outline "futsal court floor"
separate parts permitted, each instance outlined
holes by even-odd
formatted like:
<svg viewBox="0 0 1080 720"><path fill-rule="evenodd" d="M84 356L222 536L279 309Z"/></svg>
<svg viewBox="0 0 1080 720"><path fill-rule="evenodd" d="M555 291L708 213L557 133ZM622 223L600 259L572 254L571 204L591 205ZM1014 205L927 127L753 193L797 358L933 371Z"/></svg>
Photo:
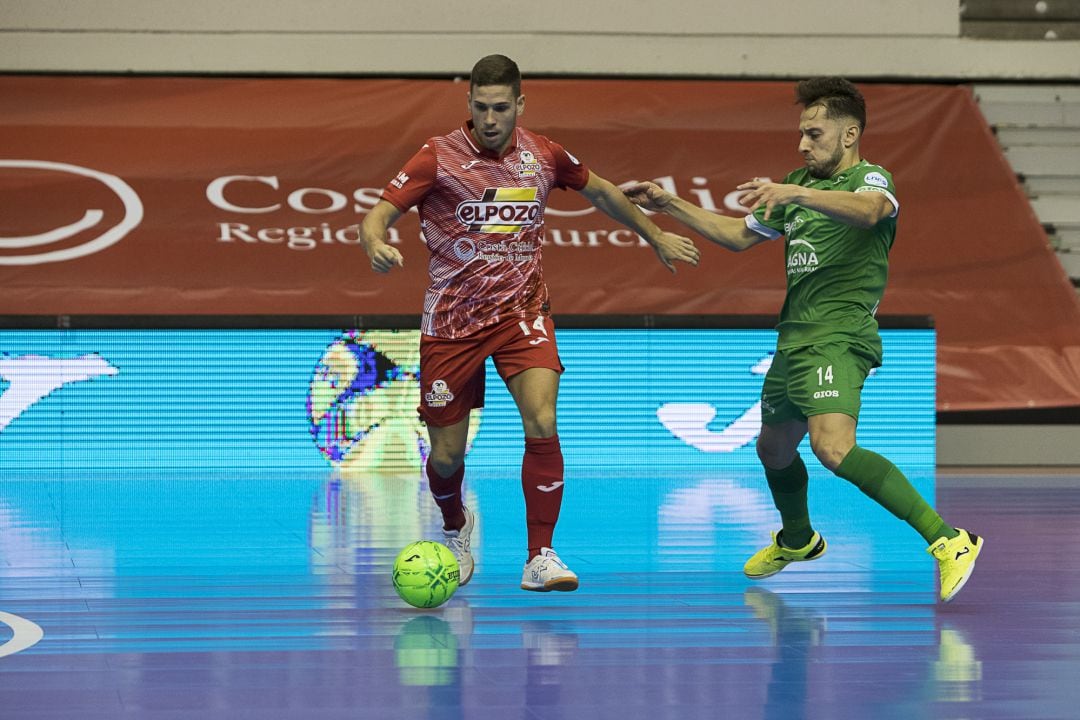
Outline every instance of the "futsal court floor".
<svg viewBox="0 0 1080 720"><path fill-rule="evenodd" d="M937 476L937 504L947 520L985 535L987 543L971 581L951 605L936 604L934 566L919 537L897 521L884 522L855 491L815 524L831 543L826 557L756 583L741 575L742 561L765 539L776 518L766 493L723 481L628 478L569 482L555 546L582 578L577 593L529 593L519 589L525 530L520 482L486 476L468 480L468 501L482 516L474 543L478 566L474 580L441 608L422 612L402 604L390 584L390 565L398 550L413 539L440 538L434 506L415 477L21 477L0 483L0 718L271 720L277 718L412 720L465 718L538 720L663 718L874 719L1052 719L1080 716L1080 474L953 472Z"/></svg>

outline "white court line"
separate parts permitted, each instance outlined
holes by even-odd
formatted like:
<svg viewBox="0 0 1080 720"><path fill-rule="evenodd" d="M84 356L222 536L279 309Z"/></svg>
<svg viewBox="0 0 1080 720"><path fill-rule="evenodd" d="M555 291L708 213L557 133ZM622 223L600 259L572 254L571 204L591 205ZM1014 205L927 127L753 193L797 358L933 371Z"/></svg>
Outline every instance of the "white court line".
<svg viewBox="0 0 1080 720"><path fill-rule="evenodd" d="M44 634L42 628L33 622L19 616L0 611L0 621L10 627L13 631L13 637L0 647L0 657L14 654L33 646L43 638Z"/></svg>

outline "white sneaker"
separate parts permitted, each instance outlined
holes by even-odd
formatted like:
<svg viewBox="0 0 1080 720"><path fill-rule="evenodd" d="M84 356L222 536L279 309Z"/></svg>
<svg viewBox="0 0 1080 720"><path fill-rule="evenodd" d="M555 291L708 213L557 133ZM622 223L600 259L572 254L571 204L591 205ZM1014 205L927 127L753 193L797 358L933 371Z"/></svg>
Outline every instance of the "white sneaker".
<svg viewBox="0 0 1080 720"><path fill-rule="evenodd" d="M465 523L463 527L457 530L443 530L444 536L444 543L451 551L459 563L459 587L466 585L471 579L474 569L474 561L472 556L470 539L476 523L476 517L468 508L463 506L463 510L465 517Z"/></svg>
<svg viewBox="0 0 1080 720"><path fill-rule="evenodd" d="M525 565L522 578L521 588L525 590L544 592L549 591L575 591L579 586L578 576L563 563L554 550L550 548L544 547L539 554Z"/></svg>

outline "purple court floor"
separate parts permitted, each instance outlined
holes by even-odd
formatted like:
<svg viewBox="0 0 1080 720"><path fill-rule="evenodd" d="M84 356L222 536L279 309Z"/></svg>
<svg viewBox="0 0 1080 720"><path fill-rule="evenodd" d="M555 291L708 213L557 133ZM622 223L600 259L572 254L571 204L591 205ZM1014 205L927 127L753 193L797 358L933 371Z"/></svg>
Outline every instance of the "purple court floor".
<svg viewBox="0 0 1080 720"><path fill-rule="evenodd" d="M583 581L578 593L532 594L519 590L524 532L519 483L485 478L470 483L469 501L480 513L476 578L441 608L422 612L401 604L389 583L389 566L398 549L413 539L439 537L433 505L414 479L180 478L17 479L0 484L0 718L269 720L280 718L411 720L471 718L546 720L716 719L1080 719L1080 553L1080 474L939 473L937 503L948 521L986 535L987 545L967 588L947 607L935 603L934 566L919 537L897 522L882 522L854 492L849 507L815 517L817 527L831 542L827 557L755 584L741 575L742 561L766 536L774 514L766 494L713 483L642 482L571 486L555 544Z"/></svg>

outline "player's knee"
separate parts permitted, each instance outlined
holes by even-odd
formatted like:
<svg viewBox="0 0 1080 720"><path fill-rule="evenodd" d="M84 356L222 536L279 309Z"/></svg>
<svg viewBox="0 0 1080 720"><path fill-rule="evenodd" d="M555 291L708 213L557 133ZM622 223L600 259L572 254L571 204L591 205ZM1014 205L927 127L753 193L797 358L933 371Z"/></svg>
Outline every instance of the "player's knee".
<svg viewBox="0 0 1080 720"><path fill-rule="evenodd" d="M446 448L433 448L428 459L432 467L439 476L446 478L453 474L460 467L464 460L464 451L458 451Z"/></svg>
<svg viewBox="0 0 1080 720"><path fill-rule="evenodd" d="M758 458L765 467L778 469L787 467L794 461L795 453L795 448L791 448L786 445L782 445L772 441L759 434L756 444L756 449Z"/></svg>
<svg viewBox="0 0 1080 720"><path fill-rule="evenodd" d="M556 413L552 410L545 410L534 414L522 419L526 437L539 437L544 438L554 436L557 432Z"/></svg>
<svg viewBox="0 0 1080 720"><path fill-rule="evenodd" d="M811 448L817 458L821 464L831 471L835 473L843 460L851 448L851 444L832 438L827 438L816 441L812 436L811 441Z"/></svg>

